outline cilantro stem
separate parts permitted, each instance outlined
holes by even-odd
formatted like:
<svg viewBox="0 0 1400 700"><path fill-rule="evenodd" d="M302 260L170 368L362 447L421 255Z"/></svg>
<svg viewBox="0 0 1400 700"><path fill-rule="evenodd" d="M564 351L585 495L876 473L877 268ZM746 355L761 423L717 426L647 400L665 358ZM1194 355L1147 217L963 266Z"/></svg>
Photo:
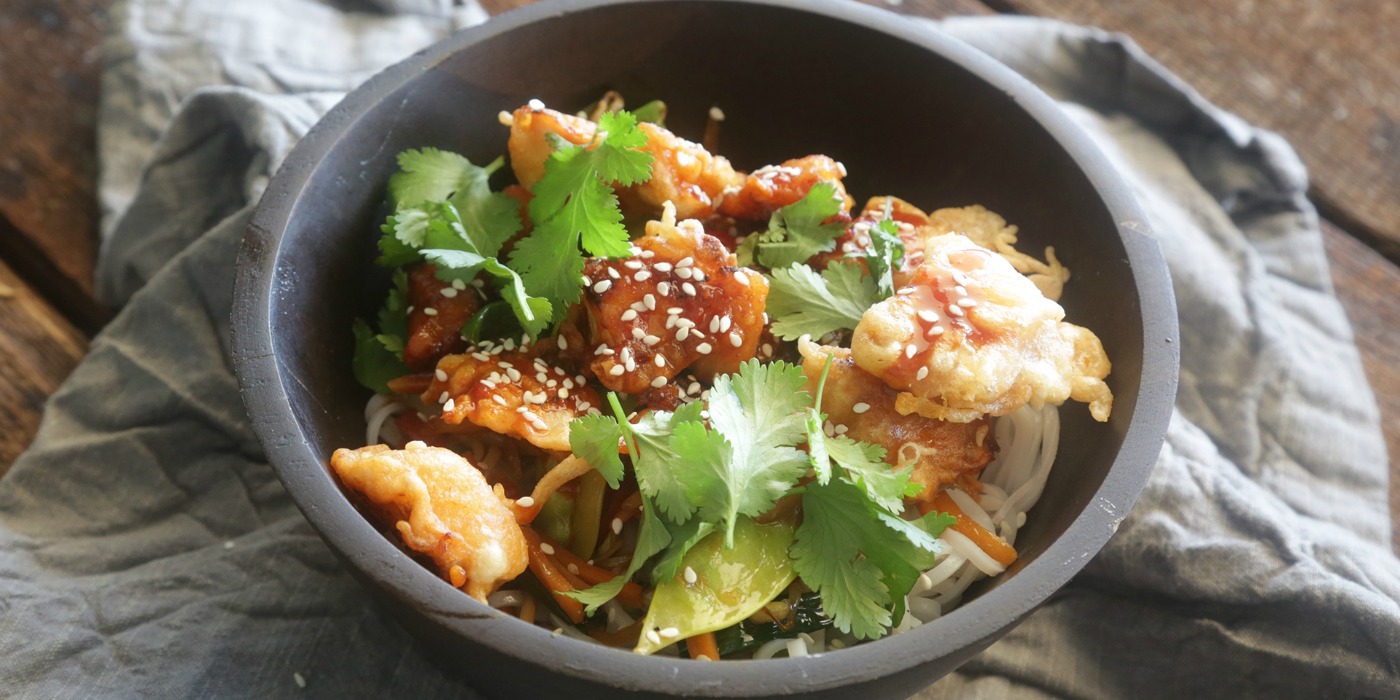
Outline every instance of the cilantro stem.
<svg viewBox="0 0 1400 700"><path fill-rule="evenodd" d="M637 459L638 451L635 433L632 429L630 424L615 392L608 392L608 401L620 428L628 445L630 455L634 460Z"/></svg>
<svg viewBox="0 0 1400 700"><path fill-rule="evenodd" d="M813 407L816 412L820 415L823 397L824 387L830 369L833 363L834 357L828 353L825 361L822 372L820 376Z"/></svg>

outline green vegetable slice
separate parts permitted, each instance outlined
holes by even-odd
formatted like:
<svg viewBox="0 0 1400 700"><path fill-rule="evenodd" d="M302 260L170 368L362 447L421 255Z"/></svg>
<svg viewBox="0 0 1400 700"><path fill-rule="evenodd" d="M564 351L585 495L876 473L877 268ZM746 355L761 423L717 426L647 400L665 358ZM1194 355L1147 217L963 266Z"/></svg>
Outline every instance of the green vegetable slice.
<svg viewBox="0 0 1400 700"><path fill-rule="evenodd" d="M681 639L726 628L746 619L783 592L796 577L787 552L794 539L796 528L790 520L760 525L745 516L735 521L734 545L731 549L724 546L724 532L714 532L689 550L683 560L683 565L672 579L658 583L635 652L649 655ZM694 572L695 583L687 583L687 569Z"/></svg>

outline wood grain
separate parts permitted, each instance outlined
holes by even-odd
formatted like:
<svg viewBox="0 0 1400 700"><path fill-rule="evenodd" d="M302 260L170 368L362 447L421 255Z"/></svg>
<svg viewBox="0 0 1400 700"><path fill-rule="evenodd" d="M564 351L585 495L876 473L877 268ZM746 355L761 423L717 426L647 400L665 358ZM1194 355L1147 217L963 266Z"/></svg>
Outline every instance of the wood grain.
<svg viewBox="0 0 1400 700"><path fill-rule="evenodd" d="M0 139L0 215L11 224L0 238L0 255L12 263L42 292L56 301L64 312L99 325L106 317L91 300L97 247L98 210L95 195L96 157L95 129L99 87L101 30L109 0L7 0L0 4Z"/></svg>
<svg viewBox="0 0 1400 700"><path fill-rule="evenodd" d="M0 262L0 358L5 358L0 363L0 476L6 472L13 461L32 439L37 427L44 402L86 353L86 338L45 302L7 266Z"/></svg>
<svg viewBox="0 0 1400 700"><path fill-rule="evenodd" d="M1310 168L1318 208L1353 234L1361 234L1392 260L1400 261L1400 92L1400 2L1364 0L1260 2L1256 0L990 0L993 7L1099 26L1130 35L1157 59L1191 83L1210 100L1288 138Z"/></svg>
<svg viewBox="0 0 1400 700"><path fill-rule="evenodd" d="M1352 323L1365 370L1374 390L1382 419L1382 428L1390 456L1390 508L1392 515L1393 546L1400 552L1400 496L1400 305L1395 304L1400 297L1400 269L1330 223L1323 222L1324 240L1337 293Z"/></svg>

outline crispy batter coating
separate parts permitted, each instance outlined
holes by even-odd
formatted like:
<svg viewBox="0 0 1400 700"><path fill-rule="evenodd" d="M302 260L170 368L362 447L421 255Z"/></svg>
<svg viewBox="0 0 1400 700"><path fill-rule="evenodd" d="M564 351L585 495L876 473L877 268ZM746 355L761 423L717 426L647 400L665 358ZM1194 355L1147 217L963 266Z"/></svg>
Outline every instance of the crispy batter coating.
<svg viewBox="0 0 1400 700"><path fill-rule="evenodd" d="M932 419L916 414L900 414L895 407L897 392L857 366L849 349L819 345L809 341L798 345L803 357L802 368L808 380L808 390L814 397L827 357L833 358L823 392L822 410L832 424L846 427L845 436L887 448L886 461L899 468L912 467L911 480L925 487L915 500L933 499L944 485L957 484L976 492L975 476L993 459L996 450L995 439L990 433L990 418L983 417L965 424Z"/></svg>
<svg viewBox="0 0 1400 700"><path fill-rule="evenodd" d="M461 329L481 305L476 290L471 288L460 289L435 277L436 266L423 262L411 268L408 273L408 303L411 309L408 320L408 334L404 350L404 363L412 370L423 371L431 368L443 355L463 349L467 342L461 338Z"/></svg>
<svg viewBox="0 0 1400 700"><path fill-rule="evenodd" d="M801 200L816 183L823 181L832 182L843 201L841 211L848 214L855 201L846 193L842 180L846 174L844 166L826 155L810 155L801 158L788 160L779 165L765 166L744 177L741 184L725 191L719 206L720 213L737 219L766 220L777 209Z"/></svg>
<svg viewBox="0 0 1400 700"><path fill-rule="evenodd" d="M1070 271L1058 262L1053 247L1047 247L1045 253L1047 262L1043 262L1016 249L1018 227L1009 224L1000 216L977 204L968 207L938 209L927 215L926 223L917 227L910 235L902 235L909 251L922 251L925 242L934 237L949 233L962 233L979 246L997 252L1007 259L1016 270L1026 275L1045 297L1057 302L1070 275ZM914 258L905 269L910 271L921 262Z"/></svg>
<svg viewBox="0 0 1400 700"><path fill-rule="evenodd" d="M442 406L441 419L450 424L470 423L502 434L521 438L545 450L569 451L569 421L599 409L600 400L596 392L587 385L584 377L543 359L543 343L516 348L511 341L509 350L504 346L480 345L465 353L449 355L440 360L432 382L422 396L424 403Z"/></svg>
<svg viewBox="0 0 1400 700"><path fill-rule="evenodd" d="M635 242L636 255L625 259L588 259L583 273L588 280L584 301L588 316L592 357L587 367L608 389L635 394L661 387L688 368L707 382L716 374L736 372L742 362L755 356L762 342L768 282L756 271L738 267L736 259L717 238L706 234L698 221L691 219L676 224L669 215L647 224L647 234Z"/></svg>
<svg viewBox="0 0 1400 700"><path fill-rule="evenodd" d="M393 522L407 547L432 559L444 577L482 603L498 586L519 576L527 566L526 541L512 511L474 466L453 451L413 442L404 450L393 450L384 445L368 446L356 450L338 449L331 458L331 465L345 486L363 495L379 512Z"/></svg>
<svg viewBox="0 0 1400 700"><path fill-rule="evenodd" d="M726 188L739 188L745 180L725 158L711 154L698 144L688 141L655 124L641 122L638 128L649 137L643 149L653 157L651 179L629 188L619 188L619 196L625 205L653 215L659 212L666 201L672 202L682 218L705 218L715 213L715 203ZM531 189L543 174L546 160L553 149L545 136L552 133L575 145L584 145L592 140L597 128L594 122L545 108L533 109L528 105L514 111L508 147L512 167L521 185Z"/></svg>
<svg viewBox="0 0 1400 700"><path fill-rule="evenodd" d="M1098 338L1086 329L1063 322L1064 311L1001 256L977 245L963 235L950 234L927 239L922 263L912 271L908 285L864 314L854 333L852 348L856 364L902 392L896 403L897 411L959 422L973 421L982 414L1003 415L1022 405L1058 404L1069 398L1090 403L1090 412L1098 421L1107 421L1113 398L1104 380L1111 368Z"/></svg>

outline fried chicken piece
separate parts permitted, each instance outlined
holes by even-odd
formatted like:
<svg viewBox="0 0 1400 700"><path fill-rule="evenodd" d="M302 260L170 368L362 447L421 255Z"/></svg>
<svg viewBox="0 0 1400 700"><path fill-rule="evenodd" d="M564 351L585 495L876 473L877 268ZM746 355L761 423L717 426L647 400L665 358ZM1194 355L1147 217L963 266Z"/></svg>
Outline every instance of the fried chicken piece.
<svg viewBox="0 0 1400 700"><path fill-rule="evenodd" d="M1046 263L1016 249L1018 227L1006 223L1005 219L979 205L966 207L938 209L927 215L926 222L916 227L909 235L902 233L908 251L920 251L904 270L911 270L920 263L921 252L926 242L932 238L949 233L963 234L980 247L997 252L1008 260L1014 269L1026 275L1045 297L1057 302L1070 275L1069 270L1059 263L1051 246L1045 249ZM897 276L896 283L901 285L906 283Z"/></svg>
<svg viewBox="0 0 1400 700"><path fill-rule="evenodd" d="M848 213L855 202L846 192L842 180L847 172L842 164L824 155L811 155L786 161L779 165L765 166L744 177L741 185L724 190L724 196L719 205L719 213L738 219L766 220L779 208L795 203L805 197L813 185L823 181L832 182L843 202L841 212Z"/></svg>
<svg viewBox="0 0 1400 700"><path fill-rule="evenodd" d="M461 329L481 305L476 291L461 284L454 285L440 280L435 276L436 268L432 264L421 263L408 270L408 302L410 310L408 321L408 334L404 349L404 362L413 371L423 371L432 368L439 358L451 352L457 352L466 347L466 341L461 338Z"/></svg>
<svg viewBox="0 0 1400 700"><path fill-rule="evenodd" d="M901 415L895 408L897 392L857 366L848 349L820 345L807 340L798 344L803 357L802 368L808 380L808 390L814 397L827 357L833 358L824 387L821 409L833 425L845 427L844 436L887 448L885 460L898 469L912 467L911 480L926 487L914 500L926 501L937 495L944 485L956 484L976 492L976 476L993 459L996 450L995 439L990 432L990 419L985 416L968 423L957 423L932 419L916 414Z"/></svg>
<svg viewBox="0 0 1400 700"><path fill-rule="evenodd" d="M462 354L449 355L440 360L432 382L422 396L424 403L442 406L441 419L450 424L470 423L503 434L521 438L540 448L566 452L570 450L568 436L570 420L597 411L601 403L597 393L586 384L586 379L544 359L541 344L516 347L512 340L502 345L481 344Z"/></svg>
<svg viewBox="0 0 1400 700"><path fill-rule="evenodd" d="M528 567L525 537L506 501L490 487L481 473L463 457L447 449L429 447L420 442L410 442L406 450L393 450L381 444L353 450L339 449L333 454L330 464L346 487L363 495L399 532L408 548L429 557L452 584L482 602L503 583L515 579Z"/></svg>
<svg viewBox="0 0 1400 700"><path fill-rule="evenodd" d="M646 181L627 188L618 188L619 197L625 206L653 215L659 212L666 201L672 202L681 218L707 218L715 212L715 202L727 188L739 188L745 177L735 171L725 158L711 154L701 146L650 122L640 122L637 127L648 137L643 150L652 156L651 177ZM521 185L531 189L543 174L548 157L554 150L546 136L553 133L573 145L587 145L593 140L598 124L583 118L564 114L538 105L525 105L513 113L508 147L512 167Z"/></svg>
<svg viewBox="0 0 1400 700"><path fill-rule="evenodd" d="M963 235L949 234L930 238L925 244L923 261L895 296L869 308L855 329L852 348L856 364L901 392L895 407L902 415L914 412L932 418L968 423L983 414L1004 415L1023 405L1059 404L1069 398L1089 403L1094 419L1106 422L1112 407L1112 394L1103 380L1112 368L1097 337L1087 329L1063 322L1064 309L1045 295L1003 257L977 245Z"/></svg>
<svg viewBox="0 0 1400 700"><path fill-rule="evenodd" d="M593 357L587 367L610 390L634 394L661 387L688 368L707 382L717 374L736 372L742 362L755 356L762 342L768 284L764 277L751 269L738 267L736 259L717 238L705 233L700 223L692 218L677 223L669 208L661 220L648 222L646 235L635 241L635 256L618 259L590 258L585 265L586 288L584 298Z"/></svg>

